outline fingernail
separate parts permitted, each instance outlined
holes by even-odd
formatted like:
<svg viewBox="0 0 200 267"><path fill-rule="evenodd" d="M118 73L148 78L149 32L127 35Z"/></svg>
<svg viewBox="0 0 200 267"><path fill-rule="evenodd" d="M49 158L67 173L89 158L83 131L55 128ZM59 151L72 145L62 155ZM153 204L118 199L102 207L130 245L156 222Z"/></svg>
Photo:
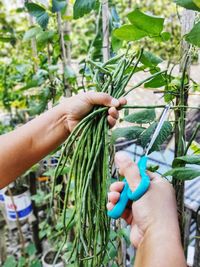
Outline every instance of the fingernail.
<svg viewBox="0 0 200 267"><path fill-rule="evenodd" d="M117 99L113 98L111 102L111 105L117 107L119 106L119 101Z"/></svg>
<svg viewBox="0 0 200 267"><path fill-rule="evenodd" d="M110 192L106 195L108 195L108 200L111 194L111 192Z"/></svg>
<svg viewBox="0 0 200 267"><path fill-rule="evenodd" d="M122 162L131 160L128 153L124 152L120 151L122 152L117 152L115 156L116 163L121 163Z"/></svg>

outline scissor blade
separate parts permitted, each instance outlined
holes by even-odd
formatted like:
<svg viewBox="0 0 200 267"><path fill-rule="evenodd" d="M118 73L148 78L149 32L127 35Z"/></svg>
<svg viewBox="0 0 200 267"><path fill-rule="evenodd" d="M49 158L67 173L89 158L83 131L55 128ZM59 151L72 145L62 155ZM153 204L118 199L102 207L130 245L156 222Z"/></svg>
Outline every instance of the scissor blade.
<svg viewBox="0 0 200 267"><path fill-rule="evenodd" d="M144 152L146 156L147 156L152 147L155 142L155 141L157 138L163 125L166 120L168 113L169 109L170 111L171 105L166 105L166 107L165 107L161 116L158 124L153 134L150 142L146 148Z"/></svg>

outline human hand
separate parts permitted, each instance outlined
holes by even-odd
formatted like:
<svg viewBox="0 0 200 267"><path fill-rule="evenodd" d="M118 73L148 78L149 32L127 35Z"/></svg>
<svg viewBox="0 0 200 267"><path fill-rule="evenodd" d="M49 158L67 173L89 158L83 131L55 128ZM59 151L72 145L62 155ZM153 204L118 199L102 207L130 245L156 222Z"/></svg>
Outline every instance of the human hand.
<svg viewBox="0 0 200 267"><path fill-rule="evenodd" d="M117 108L122 105L126 105L126 99L124 98L116 99L105 93L99 92L87 92L85 93L79 93L79 94L63 100L61 104L62 110L64 110L66 115L66 120L67 126L70 132L72 131L74 127L78 124L80 120L86 116L92 109L95 105L100 105L110 107L108 110L108 122L111 127L113 127L114 126L119 115L118 112Z"/></svg>
<svg viewBox="0 0 200 267"><path fill-rule="evenodd" d="M126 220L127 223L131 225L131 232L130 239L134 247L138 248L147 232L163 236L167 236L167 233L172 234L179 239L179 231L177 215L177 211L174 191L170 183L157 175L153 173L148 172L151 181L150 188L142 198L134 202L130 202L123 214L122 218ZM125 152L118 152L115 157L115 161L121 175L125 177L132 191L136 189L140 182L140 175L138 167ZM124 186L124 182L114 182L110 187L110 193L108 193L108 200L107 209L112 210L114 206L117 202L119 200L120 194Z"/></svg>

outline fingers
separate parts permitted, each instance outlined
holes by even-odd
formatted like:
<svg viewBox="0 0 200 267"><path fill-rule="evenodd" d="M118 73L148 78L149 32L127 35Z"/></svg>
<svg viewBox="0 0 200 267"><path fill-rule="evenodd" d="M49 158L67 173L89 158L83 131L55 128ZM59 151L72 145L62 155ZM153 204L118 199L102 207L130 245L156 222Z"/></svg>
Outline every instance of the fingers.
<svg viewBox="0 0 200 267"><path fill-rule="evenodd" d="M126 105L127 103L127 102L126 98L122 97L123 98L119 98L120 105Z"/></svg>
<svg viewBox="0 0 200 267"><path fill-rule="evenodd" d="M125 152L118 152L115 157L115 161L121 175L125 176L126 179L132 191L133 191L137 188L139 184L141 179L139 170L137 164L133 162L129 155Z"/></svg>
<svg viewBox="0 0 200 267"><path fill-rule="evenodd" d="M122 190L124 186L124 182L116 182L112 184L111 183L110 190L111 192L108 193L108 201L107 208L108 210L112 210L114 207L114 206L118 201L120 197L120 193Z"/></svg>
<svg viewBox="0 0 200 267"><path fill-rule="evenodd" d="M124 186L124 182L116 182L112 184L111 183L110 190L110 191L114 191L121 192Z"/></svg>
<svg viewBox="0 0 200 267"><path fill-rule="evenodd" d="M110 107L119 107L120 105L120 104L119 100L112 97L108 94L107 93L99 92L89 92L86 94L88 101L89 99L89 103L93 105L102 105Z"/></svg>
<svg viewBox="0 0 200 267"><path fill-rule="evenodd" d="M114 107L116 108L122 105L126 104L126 99L124 98L120 98L119 100L115 98L106 93L100 92L88 92L87 91L86 96L90 104L95 105L103 105L109 107Z"/></svg>
<svg viewBox="0 0 200 267"><path fill-rule="evenodd" d="M111 192L108 193L108 202L106 206L109 211L113 209L118 201L120 197L120 193L122 190L124 186L124 182L116 182L112 184L111 183L110 190ZM133 219L132 212L132 206L130 202L129 204L131 205L127 205L127 206L123 214L122 213L122 217L128 224L132 224L131 223Z"/></svg>
<svg viewBox="0 0 200 267"><path fill-rule="evenodd" d="M111 203L116 204L118 201L120 197L120 193L118 192L112 192L108 193L108 201L113 202Z"/></svg>
<svg viewBox="0 0 200 267"><path fill-rule="evenodd" d="M119 113L115 107L111 107L110 109L109 107L108 114L115 119L118 119L119 117Z"/></svg>
<svg viewBox="0 0 200 267"><path fill-rule="evenodd" d="M115 126L114 125L116 124L116 119L115 119L109 115L107 119L109 124L111 128Z"/></svg>
<svg viewBox="0 0 200 267"><path fill-rule="evenodd" d="M116 124L116 120L117 120L119 116L119 112L118 111L115 107L111 107L108 111L108 122L111 128Z"/></svg>

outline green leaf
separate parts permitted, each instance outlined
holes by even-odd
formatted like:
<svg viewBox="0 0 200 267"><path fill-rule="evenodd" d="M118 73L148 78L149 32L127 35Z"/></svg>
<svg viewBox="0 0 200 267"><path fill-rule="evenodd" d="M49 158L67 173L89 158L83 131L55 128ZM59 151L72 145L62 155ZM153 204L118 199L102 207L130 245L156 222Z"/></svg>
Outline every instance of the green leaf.
<svg viewBox="0 0 200 267"><path fill-rule="evenodd" d="M144 37L148 36L148 34L142 30L138 29L136 26L132 25L124 25L119 28L114 30L113 34L119 39L121 40L130 41L134 41L142 39Z"/></svg>
<svg viewBox="0 0 200 267"><path fill-rule="evenodd" d="M200 165L200 156L198 155L188 155L186 156L178 157L174 159L173 165L178 166L176 165L184 163L187 164L193 164Z"/></svg>
<svg viewBox="0 0 200 267"><path fill-rule="evenodd" d="M191 44L196 46L200 47L200 22L198 22L198 24L197 22L189 33L185 35L185 40Z"/></svg>
<svg viewBox="0 0 200 267"><path fill-rule="evenodd" d="M74 19L77 19L84 16L84 15L89 13L94 9L96 4L96 0L76 0L74 4L73 10L74 14Z"/></svg>
<svg viewBox="0 0 200 267"><path fill-rule="evenodd" d="M34 244L32 243L30 243L25 249L26 253L30 256L31 256L35 255L37 251Z"/></svg>
<svg viewBox="0 0 200 267"><path fill-rule="evenodd" d="M166 121L165 121L161 129L159 134L154 143L150 151L151 154L154 151L158 151L160 150L160 146L165 142L170 135L172 131L172 126L170 122ZM156 122L152 124L151 125L140 137L141 145L144 149L150 141L151 138L157 126L157 122Z"/></svg>
<svg viewBox="0 0 200 267"><path fill-rule="evenodd" d="M169 103L170 102L175 98L178 92L178 87L179 89L181 85L181 81L180 79L171 77L172 79L169 84L165 87L164 98L165 102Z"/></svg>
<svg viewBox="0 0 200 267"><path fill-rule="evenodd" d="M171 36L172 35L168 32L163 32L162 31L161 36L162 41L166 41L170 40Z"/></svg>
<svg viewBox="0 0 200 267"><path fill-rule="evenodd" d="M119 230L118 233L119 237L121 237L125 239L127 245L130 246L130 230L126 228L123 228Z"/></svg>
<svg viewBox="0 0 200 267"><path fill-rule="evenodd" d="M24 257L20 257L18 261L18 263L17 267L25 267L26 265L26 259Z"/></svg>
<svg viewBox="0 0 200 267"><path fill-rule="evenodd" d="M193 2L196 6L200 8L200 0L193 0Z"/></svg>
<svg viewBox="0 0 200 267"><path fill-rule="evenodd" d="M197 142L193 141L190 147L190 148L193 152L195 154L200 155L200 146Z"/></svg>
<svg viewBox="0 0 200 267"><path fill-rule="evenodd" d="M114 32L112 32L111 39L112 50L115 52L116 52L121 48L123 43L122 40L118 39L114 34Z"/></svg>
<svg viewBox="0 0 200 267"><path fill-rule="evenodd" d="M46 43L52 40L55 34L55 32L51 30L49 31L44 31L39 33L36 37L36 39L38 43Z"/></svg>
<svg viewBox="0 0 200 267"><path fill-rule="evenodd" d="M52 11L53 13L61 11L62 9L66 7L67 1L65 0L52 0Z"/></svg>
<svg viewBox="0 0 200 267"><path fill-rule="evenodd" d="M49 16L45 9L41 6L37 4L33 3L26 3L25 5L28 10L29 13L36 18L36 22L44 29L46 29L48 24L49 18Z"/></svg>
<svg viewBox="0 0 200 267"><path fill-rule="evenodd" d="M138 138L145 129L146 128L135 126L131 127L118 128L114 130L113 129L112 136L112 142L114 142L119 138L125 138L129 140L131 139L135 139Z"/></svg>
<svg viewBox="0 0 200 267"><path fill-rule="evenodd" d="M167 84L167 80L165 75L161 74L160 74L156 76L152 79L144 84L144 88L159 88L166 85Z"/></svg>
<svg viewBox="0 0 200 267"><path fill-rule="evenodd" d="M42 33L44 32L40 29L42 28L37 27L33 27L31 28L26 32L25 33L23 37L23 41L26 41L24 42L31 40L32 38L36 37L37 34Z"/></svg>
<svg viewBox="0 0 200 267"><path fill-rule="evenodd" d="M140 61L141 61L142 65L143 63L144 65L149 67L156 66L162 62L164 61L159 57L155 55L149 51L144 51Z"/></svg>
<svg viewBox="0 0 200 267"><path fill-rule="evenodd" d="M42 266L41 262L37 259L33 259L35 260L32 260L29 266L32 267L42 267Z"/></svg>
<svg viewBox="0 0 200 267"><path fill-rule="evenodd" d="M187 9L193 10L200 11L200 8L196 5L194 0L193 1L191 0L174 0L174 2L178 5L183 7Z"/></svg>
<svg viewBox="0 0 200 267"><path fill-rule="evenodd" d="M17 263L14 257L15 256L8 256L4 264L3 263L3 267L16 267L17 265Z"/></svg>
<svg viewBox="0 0 200 267"><path fill-rule="evenodd" d="M155 172L159 169L159 165L148 165L147 168L148 171Z"/></svg>
<svg viewBox="0 0 200 267"><path fill-rule="evenodd" d="M164 19L159 17L151 16L141 12L139 9L135 9L134 11L128 14L128 18L131 23L132 24L136 27L142 31L146 32L148 36L159 36L162 31L163 31L164 23Z"/></svg>
<svg viewBox="0 0 200 267"><path fill-rule="evenodd" d="M176 168L172 169L164 174L164 176L173 176L173 178L180 180L191 180L195 178L200 176L200 170L198 169L187 167L178 167L180 168Z"/></svg>
<svg viewBox="0 0 200 267"><path fill-rule="evenodd" d="M125 121L133 123L137 123L140 124L145 123L149 123L154 121L156 117L155 109L146 109L141 111L140 111L136 113L131 114L125 117L124 120Z"/></svg>

